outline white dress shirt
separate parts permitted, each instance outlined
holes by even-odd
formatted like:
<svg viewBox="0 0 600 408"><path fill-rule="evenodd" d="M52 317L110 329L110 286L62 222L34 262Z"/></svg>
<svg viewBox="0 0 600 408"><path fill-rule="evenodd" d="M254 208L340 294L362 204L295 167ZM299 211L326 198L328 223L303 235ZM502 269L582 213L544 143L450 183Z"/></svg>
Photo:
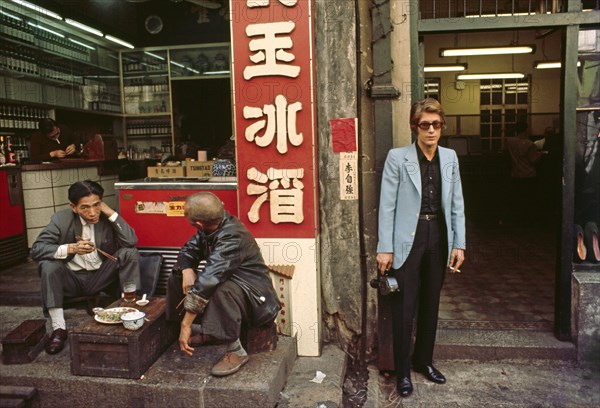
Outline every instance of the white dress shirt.
<svg viewBox="0 0 600 408"><path fill-rule="evenodd" d="M96 249L92 252L87 254L78 255L80 254L75 254L71 261L67 265L68 268L73 271L96 270L100 268L102 262ZM88 239L95 244L94 224L90 224L80 217L81 222L83 227L82 234L83 239ZM68 256L68 244L64 244L59 246L54 256L55 259L66 259ZM118 213L115 212L112 216L108 218L110 222L114 222L118 218Z"/></svg>

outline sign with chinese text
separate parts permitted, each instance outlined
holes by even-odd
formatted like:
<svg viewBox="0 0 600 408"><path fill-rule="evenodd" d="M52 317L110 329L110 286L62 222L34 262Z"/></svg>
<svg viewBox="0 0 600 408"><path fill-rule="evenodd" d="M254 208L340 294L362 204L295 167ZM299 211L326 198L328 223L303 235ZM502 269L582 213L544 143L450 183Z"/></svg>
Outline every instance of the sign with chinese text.
<svg viewBox="0 0 600 408"><path fill-rule="evenodd" d="M340 153L340 160L339 168L340 174L340 196L341 200L358 200L358 188L357 175L358 155L356 151L352 153Z"/></svg>
<svg viewBox="0 0 600 408"><path fill-rule="evenodd" d="M232 40L232 68L238 175L239 212L240 218L256 238L281 238L285 237L316 238L316 200L315 137L312 52L312 28L311 5L309 0L230 0Z"/></svg>

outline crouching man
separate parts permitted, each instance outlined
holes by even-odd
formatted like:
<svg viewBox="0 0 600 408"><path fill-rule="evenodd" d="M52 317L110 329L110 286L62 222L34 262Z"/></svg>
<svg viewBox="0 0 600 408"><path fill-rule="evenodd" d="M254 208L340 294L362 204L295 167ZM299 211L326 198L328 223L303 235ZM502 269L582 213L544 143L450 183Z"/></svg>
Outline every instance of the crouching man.
<svg viewBox="0 0 600 408"><path fill-rule="evenodd" d="M167 315L168 320L181 320L179 343L181 351L191 356L195 346L200 346L214 340L228 344L226 353L211 370L213 376L226 376L236 372L250 359L239 341L242 324L256 327L272 323L281 308L257 243L245 226L236 218L224 210L223 203L212 193L201 192L189 196L185 202L184 213L186 220L199 231L182 247L168 284L167 300L168 304ZM199 274L195 271L201 261L205 261L205 268ZM193 324L197 317L200 324Z"/></svg>
<svg viewBox="0 0 600 408"><path fill-rule="evenodd" d="M69 208L53 214L50 222L33 243L30 256L33 260L37 261L41 279L41 287L43 306L50 316L53 331L45 348L47 353L55 354L63 350L67 337L66 325L63 310L63 301L65 297L93 295L107 289L118 294L119 290L118 283L135 282L136 287L140 287L139 253L135 247L137 240L135 232L122 217L102 201L104 189L98 183L87 180L75 182L68 190Z"/></svg>

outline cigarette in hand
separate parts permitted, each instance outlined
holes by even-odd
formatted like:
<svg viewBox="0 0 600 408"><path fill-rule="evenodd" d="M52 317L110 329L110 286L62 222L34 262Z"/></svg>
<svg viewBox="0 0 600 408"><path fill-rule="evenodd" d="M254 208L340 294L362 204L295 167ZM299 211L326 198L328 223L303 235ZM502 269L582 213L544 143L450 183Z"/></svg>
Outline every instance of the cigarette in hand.
<svg viewBox="0 0 600 408"><path fill-rule="evenodd" d="M458 269L453 268L455 267L449 266L449 270L450 269L458 273L460 273L462 272Z"/></svg>

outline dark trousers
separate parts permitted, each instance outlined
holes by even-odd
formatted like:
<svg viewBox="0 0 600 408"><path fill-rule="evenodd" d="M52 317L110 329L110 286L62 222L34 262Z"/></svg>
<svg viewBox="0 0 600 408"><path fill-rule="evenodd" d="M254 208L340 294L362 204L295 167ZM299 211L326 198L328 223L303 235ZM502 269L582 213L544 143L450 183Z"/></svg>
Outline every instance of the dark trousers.
<svg viewBox="0 0 600 408"><path fill-rule="evenodd" d="M394 351L394 360L397 373L400 377L410 377L411 361L410 356L414 317L417 312L417 330L412 363L419 365L428 365L432 363L433 352L437 328L440 293L442 288L445 274L447 257L447 244L445 224L439 220L419 220L413 244L405 263L397 270L393 271L398 281L399 291L390 295L390 303L391 307Z"/></svg>
<svg viewBox="0 0 600 408"><path fill-rule="evenodd" d="M246 295L240 286L231 281L225 281L218 286L210 298L205 310L202 316L198 316L195 323L201 323L201 332L223 342L230 341L234 341L240 338L242 324L248 321L250 306ZM167 308L166 315L168 320L175 321L181 321L185 313L183 307L183 303L177 308L184 296L182 288L182 274L178 271L174 271L169 278L167 292Z"/></svg>
<svg viewBox="0 0 600 408"><path fill-rule="evenodd" d="M44 309L53 308L63 308L64 297L72 297L93 295L107 289L119 293L118 282L132 281L136 283L136 287L140 288L139 252L134 248L121 248L113 255L118 258L118 263L105 258L98 270L90 271L71 271L64 260L48 260L39 262L38 267L41 280L41 292Z"/></svg>

